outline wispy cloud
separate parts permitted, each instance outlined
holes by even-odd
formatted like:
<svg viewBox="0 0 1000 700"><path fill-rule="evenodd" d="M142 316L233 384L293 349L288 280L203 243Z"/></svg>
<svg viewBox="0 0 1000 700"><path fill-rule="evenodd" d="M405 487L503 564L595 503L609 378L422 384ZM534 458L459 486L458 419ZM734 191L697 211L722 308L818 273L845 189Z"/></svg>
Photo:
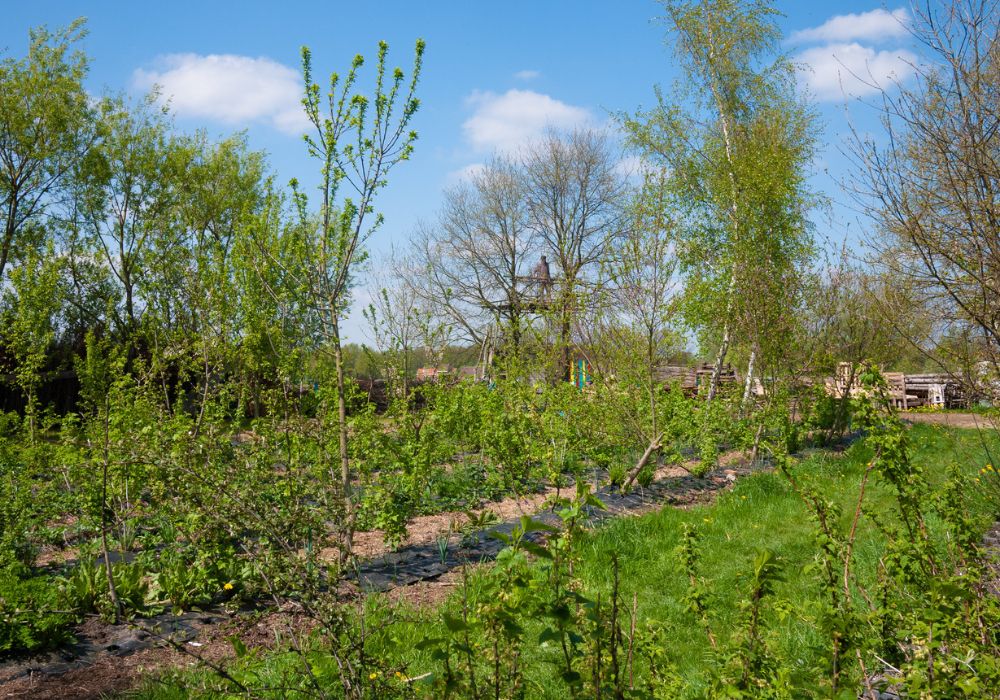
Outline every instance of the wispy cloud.
<svg viewBox="0 0 1000 700"><path fill-rule="evenodd" d="M875 93L895 82L905 82L913 73L918 57L913 53L904 49L876 51L872 48L856 43L843 44L831 44L806 50L800 53L796 58L803 66L799 76L809 90L818 100L833 101L847 97L861 97Z"/></svg>
<svg viewBox="0 0 1000 700"><path fill-rule="evenodd" d="M513 77L518 80L525 81L529 81L537 79L541 76L541 72L537 70L526 69L516 72Z"/></svg>
<svg viewBox="0 0 1000 700"><path fill-rule="evenodd" d="M482 163L473 163L448 173L445 179L445 186L453 186L474 180L479 174L483 172L486 166Z"/></svg>
<svg viewBox="0 0 1000 700"><path fill-rule="evenodd" d="M179 116L211 119L230 125L245 125L264 122L283 132L296 135L303 133L309 125L300 103L302 89L300 76L296 71L269 58L224 54L204 55L186 53L163 55L156 60L152 68L135 70L133 84L144 90L159 86L163 100L169 100L173 110Z"/></svg>
<svg viewBox="0 0 1000 700"><path fill-rule="evenodd" d="M867 12L836 15L817 27L796 31L789 36L789 42L796 43L870 41L875 42L896 39L906 35L910 16L906 8L900 8L890 12L884 9L878 9Z"/></svg>
<svg viewBox="0 0 1000 700"><path fill-rule="evenodd" d="M533 91L512 89L502 94L485 91L475 91L465 100L473 109L473 113L463 124L463 131L466 138L476 151L511 151L542 135L547 128L568 129L594 124L593 116L588 109L568 104L545 94Z"/></svg>
<svg viewBox="0 0 1000 700"><path fill-rule="evenodd" d="M631 178L640 179L648 173L655 172L655 168L648 160L636 155L627 155L619 160L616 164L614 168L617 173L625 177Z"/></svg>

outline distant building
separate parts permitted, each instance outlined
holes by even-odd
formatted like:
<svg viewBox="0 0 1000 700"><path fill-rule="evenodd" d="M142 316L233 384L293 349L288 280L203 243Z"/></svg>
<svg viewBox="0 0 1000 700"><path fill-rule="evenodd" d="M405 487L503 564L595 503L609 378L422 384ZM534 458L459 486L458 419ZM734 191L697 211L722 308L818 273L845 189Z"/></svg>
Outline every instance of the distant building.
<svg viewBox="0 0 1000 700"><path fill-rule="evenodd" d="M446 366L444 367L422 367L417 369L416 378L419 381L428 381L441 379L453 373L452 368Z"/></svg>

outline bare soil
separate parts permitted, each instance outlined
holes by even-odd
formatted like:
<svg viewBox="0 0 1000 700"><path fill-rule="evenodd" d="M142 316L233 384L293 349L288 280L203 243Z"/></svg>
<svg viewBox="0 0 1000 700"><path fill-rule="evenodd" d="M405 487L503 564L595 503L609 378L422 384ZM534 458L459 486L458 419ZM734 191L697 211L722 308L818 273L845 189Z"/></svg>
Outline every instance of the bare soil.
<svg viewBox="0 0 1000 700"><path fill-rule="evenodd" d="M912 423L920 423L946 426L955 428L976 429L994 429L998 427L996 420L987 416L971 413L957 413L942 411L940 412L904 412L900 414L902 419Z"/></svg>
<svg viewBox="0 0 1000 700"><path fill-rule="evenodd" d="M65 698L75 700L99 698L133 689L151 672L208 666L222 666L236 655L230 638L236 636L249 648L271 648L311 629L312 623L292 610L278 610L265 613L238 613L220 623L201 625L191 639L168 642L128 654L101 652L88 662L62 672L29 671L13 677L0 675L0 698ZM77 636L97 643L123 631L92 617L77 628Z"/></svg>

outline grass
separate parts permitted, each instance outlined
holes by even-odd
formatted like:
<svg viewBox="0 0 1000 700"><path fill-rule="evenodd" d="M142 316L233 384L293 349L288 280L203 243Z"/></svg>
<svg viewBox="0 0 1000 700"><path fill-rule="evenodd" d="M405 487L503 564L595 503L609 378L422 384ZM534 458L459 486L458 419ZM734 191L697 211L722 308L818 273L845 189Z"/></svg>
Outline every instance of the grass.
<svg viewBox="0 0 1000 700"><path fill-rule="evenodd" d="M807 686L810 670L824 664L822 638L809 615L819 588L809 566L814 560L813 528L806 509L781 474L761 473L742 480L711 503L688 509L668 508L639 517L618 519L585 536L581 546L582 559L577 572L589 596L600 592L606 601L611 589L611 560L615 555L620 562L621 598L629 605L635 594L640 622L655 621L669 632L669 656L677 671L696 691L709 649L706 634L682 602L688 583L679 573L676 549L684 522L697 528L701 554L700 573L710 584L713 629L724 640L734 627L747 586L747 576L754 554L761 549L771 549L781 560L783 575L767 612L767 637L784 658L793 660L793 681ZM948 464L961 465L962 470L972 475L1000 454L1000 439L995 435L931 425L914 425L909 434L913 462L924 467L931 484L941 484ZM818 452L795 464L794 475L838 504L845 525L853 515L860 478L871 456L868 448L859 442L841 454ZM412 649L425 636L437 633L442 623L438 610L402 610L402 620L386 632L383 652L405 667L411 676L437 669L427 654ZM563 698L564 686L554 681L555 650L535 644L542 624L528 621L523 638L533 697ZM870 582L884 544L869 518L861 518L856 549L861 580ZM299 661L273 653L243 664L261 678L278 682ZM985 528L997 516L996 501L973 492L969 506ZM866 510L889 512L893 494L876 482L868 487ZM382 600L374 599L368 603L368 626L373 629L390 614ZM176 685L147 686L143 694L149 697L175 697ZM475 578L468 589L471 602L479 595ZM456 595L442 607L453 610L461 604Z"/></svg>

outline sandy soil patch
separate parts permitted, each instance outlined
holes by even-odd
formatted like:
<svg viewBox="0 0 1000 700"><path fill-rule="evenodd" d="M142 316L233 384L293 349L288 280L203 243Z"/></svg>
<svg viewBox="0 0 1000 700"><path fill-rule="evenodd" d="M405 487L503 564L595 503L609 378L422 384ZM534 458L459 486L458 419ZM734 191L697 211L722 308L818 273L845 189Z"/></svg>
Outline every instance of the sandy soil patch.
<svg viewBox="0 0 1000 700"><path fill-rule="evenodd" d="M975 429L995 429L999 427L995 418L972 413L943 412L903 412L899 414L903 420L913 423L921 423L939 425L958 428Z"/></svg>

